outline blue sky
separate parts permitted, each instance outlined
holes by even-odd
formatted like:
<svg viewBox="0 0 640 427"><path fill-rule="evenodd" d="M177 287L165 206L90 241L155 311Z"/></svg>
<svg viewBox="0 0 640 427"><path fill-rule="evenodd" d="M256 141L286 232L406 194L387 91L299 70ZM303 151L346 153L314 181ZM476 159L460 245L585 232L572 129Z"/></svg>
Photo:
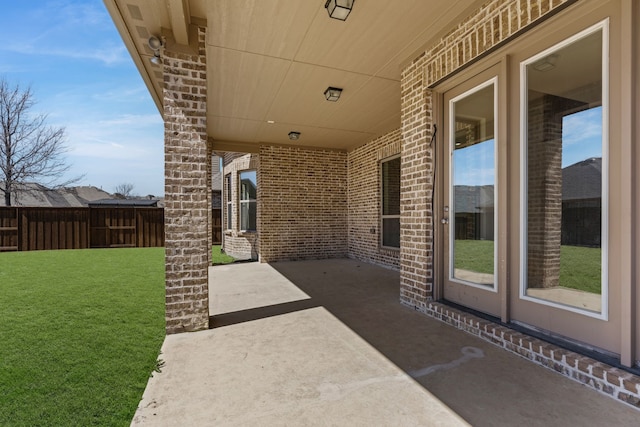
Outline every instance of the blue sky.
<svg viewBox="0 0 640 427"><path fill-rule="evenodd" d="M163 121L101 0L12 1L0 0L0 74L12 84L31 87L37 100L36 111L49 114L49 125L66 127L68 151L67 159L72 168L68 176L86 175L79 184L100 187L112 193L116 185L127 182L134 184L134 193L141 195L164 195L163 160Z"/></svg>
<svg viewBox="0 0 640 427"><path fill-rule="evenodd" d="M602 107L596 107L566 116L563 119L562 168L566 167L592 157L602 157ZM494 184L495 177L494 172L494 141L490 140L454 151L456 166L454 170L454 185L489 185Z"/></svg>
<svg viewBox="0 0 640 427"><path fill-rule="evenodd" d="M597 107L563 117L563 149L562 168L566 167L586 159L594 157L602 157L602 107Z"/></svg>

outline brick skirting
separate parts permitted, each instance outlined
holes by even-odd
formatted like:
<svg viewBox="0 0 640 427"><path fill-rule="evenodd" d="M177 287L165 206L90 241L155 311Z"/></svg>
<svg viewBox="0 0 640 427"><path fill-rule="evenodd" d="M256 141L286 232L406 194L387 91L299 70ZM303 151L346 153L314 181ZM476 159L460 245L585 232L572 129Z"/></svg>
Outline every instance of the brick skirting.
<svg viewBox="0 0 640 427"><path fill-rule="evenodd" d="M640 409L640 377L624 370L620 369L586 356L560 347L474 315L437 302L429 302L424 312L429 316L483 339L542 366L555 371L600 392L630 405L636 409Z"/></svg>

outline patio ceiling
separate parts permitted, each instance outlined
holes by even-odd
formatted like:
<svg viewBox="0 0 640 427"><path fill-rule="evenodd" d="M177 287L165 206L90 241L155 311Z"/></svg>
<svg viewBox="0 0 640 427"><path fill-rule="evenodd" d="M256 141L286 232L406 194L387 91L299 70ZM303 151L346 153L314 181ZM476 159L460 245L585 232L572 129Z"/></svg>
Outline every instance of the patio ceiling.
<svg viewBox="0 0 640 427"><path fill-rule="evenodd" d="M208 135L216 150L255 151L261 143L293 145L286 135L291 131L301 132L302 136L294 145L349 150L400 126L400 74L402 64L483 1L479 0L401 0L358 0L346 22L330 19L324 7L325 0L104 0L107 7L151 94L162 114L162 69L148 60L154 55L147 43L149 37L163 35L170 41L185 45L194 39L188 35L190 24L208 26L206 43L208 91L207 117ZM323 93L328 86L344 88L339 102L326 102Z"/></svg>

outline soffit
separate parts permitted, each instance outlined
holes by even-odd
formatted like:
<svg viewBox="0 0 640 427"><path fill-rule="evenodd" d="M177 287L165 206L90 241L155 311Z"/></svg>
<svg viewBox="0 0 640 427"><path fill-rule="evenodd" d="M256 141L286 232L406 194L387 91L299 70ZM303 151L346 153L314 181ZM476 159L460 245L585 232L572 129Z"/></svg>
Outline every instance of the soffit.
<svg viewBox="0 0 640 427"><path fill-rule="evenodd" d="M324 7L325 0L189 0L187 7L191 23L207 24L208 130L210 139L224 142L291 144L286 135L293 130L303 133L295 145L348 150L400 126L400 65L419 49L447 30L473 7L480 6L482 0L464 0L453 2L449 0L407 0L392 2L385 0L356 0L352 13L345 22L330 19ZM146 46L149 35L171 34L171 18L167 4L178 0L104 0L161 112L162 70L148 61L154 53ZM335 103L324 100L323 92L329 85L344 88L343 97Z"/></svg>

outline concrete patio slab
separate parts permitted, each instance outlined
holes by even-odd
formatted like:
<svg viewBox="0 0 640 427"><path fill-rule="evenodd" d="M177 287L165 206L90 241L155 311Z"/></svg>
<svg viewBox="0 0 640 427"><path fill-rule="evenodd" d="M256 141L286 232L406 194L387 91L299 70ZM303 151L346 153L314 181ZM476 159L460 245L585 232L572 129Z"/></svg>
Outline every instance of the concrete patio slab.
<svg viewBox="0 0 640 427"><path fill-rule="evenodd" d="M640 413L632 408L479 339L400 305L398 301L399 273L351 260L323 260L264 264L254 263L215 267L210 271L211 309L213 330L168 336L163 344L161 358L165 363L164 368L150 379L132 425L172 426L179 425L266 425L308 426L313 425L456 425L494 426L639 425Z"/></svg>

